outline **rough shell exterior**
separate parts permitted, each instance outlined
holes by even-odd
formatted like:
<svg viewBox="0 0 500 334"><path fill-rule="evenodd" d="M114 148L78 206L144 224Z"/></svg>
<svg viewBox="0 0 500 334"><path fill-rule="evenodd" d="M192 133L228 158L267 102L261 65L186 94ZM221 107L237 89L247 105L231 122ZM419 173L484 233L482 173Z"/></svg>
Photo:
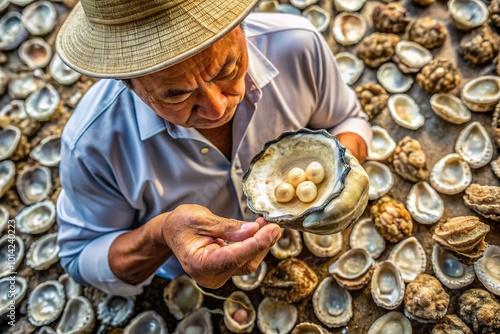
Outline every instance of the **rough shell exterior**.
<svg viewBox="0 0 500 334"><path fill-rule="evenodd" d="M422 68L421 72L417 74L417 81L420 87L429 93L433 94L435 93L448 92L458 86L461 80L461 78L454 64L449 61L449 60L441 58L432 60L431 62Z"/></svg>
<svg viewBox="0 0 500 334"><path fill-rule="evenodd" d="M445 315L449 304L450 297L444 290L440 282L433 276L426 274L420 274L415 280L407 285L404 298L405 306L405 314L415 317L424 322L434 322Z"/></svg>
<svg viewBox="0 0 500 334"><path fill-rule="evenodd" d="M318 283L318 278L314 271L304 262L295 258L291 258L282 261L274 268L268 272L261 284L260 289L262 294L272 299L280 300L289 303L293 303L303 299L312 294Z"/></svg>
<svg viewBox="0 0 500 334"><path fill-rule="evenodd" d="M348 279L344 278L337 274L333 274L333 276L341 287L348 290L357 290L361 289L367 285L370 281L372 277L373 273L375 269L375 262L373 262L366 273L355 279Z"/></svg>
<svg viewBox="0 0 500 334"><path fill-rule="evenodd" d="M496 158L498 159L492 161L491 163L491 167L495 175L500 179L500 157Z"/></svg>
<svg viewBox="0 0 500 334"><path fill-rule="evenodd" d="M461 334L472 334L471 330L457 315L451 314L445 316L442 320L433 327L431 334L448 334L452 333Z"/></svg>
<svg viewBox="0 0 500 334"><path fill-rule="evenodd" d="M500 221L500 187L496 186L490 186L484 185L484 186L477 184L472 184L465 190L464 201L466 205L481 215L485 217L496 221Z"/></svg>
<svg viewBox="0 0 500 334"><path fill-rule="evenodd" d="M448 32L445 26L440 22L429 17L422 17L415 20L409 27L408 34L410 40L419 44L429 49L435 48L441 46L445 41L448 35Z"/></svg>
<svg viewBox="0 0 500 334"><path fill-rule="evenodd" d="M499 47L499 38L497 34L490 29L487 25L484 25L475 29L461 40L459 50L460 55L473 66L480 65L492 60L498 53Z"/></svg>
<svg viewBox="0 0 500 334"><path fill-rule="evenodd" d="M459 299L459 316L472 330L475 334L494 334L500 332L500 317L498 316L500 313L500 303L488 292L482 289L470 289L462 294Z"/></svg>
<svg viewBox="0 0 500 334"><path fill-rule="evenodd" d="M395 243L402 240L412 235L413 223L410 214L405 207L404 204L386 195L375 202L373 204L370 211L372 219L376 228L387 241Z"/></svg>
<svg viewBox="0 0 500 334"><path fill-rule="evenodd" d="M421 5L426 6L430 5L436 1L434 0L412 0L415 2Z"/></svg>
<svg viewBox="0 0 500 334"><path fill-rule="evenodd" d="M313 323L303 322L304 323L297 324L291 333L292 334L328 334L331 333L325 330L325 329L318 325Z"/></svg>
<svg viewBox="0 0 500 334"><path fill-rule="evenodd" d="M494 26L499 27L500 27L500 0L492 0L488 8L489 12L489 16L491 21Z"/></svg>
<svg viewBox="0 0 500 334"><path fill-rule="evenodd" d="M395 47L401 38L393 34L379 33L373 33L363 39L357 50L357 56L363 60L367 66L374 68L378 67L382 64L390 59L393 55L395 51Z"/></svg>
<svg viewBox="0 0 500 334"><path fill-rule="evenodd" d="M370 121L374 119L377 115L381 113L384 108L386 108L389 96L386 91L381 85L377 84L364 84L366 85L359 86L354 89L360 102L365 112L368 116Z"/></svg>
<svg viewBox="0 0 500 334"><path fill-rule="evenodd" d="M407 10L401 5L397 3L391 3L384 5L379 5L373 9L372 17L375 29L383 32L392 33L399 33L403 32L406 28L410 21Z"/></svg>
<svg viewBox="0 0 500 334"><path fill-rule="evenodd" d="M495 110L492 117L492 121L493 137L495 144L497 148L500 148L500 101L496 106ZM496 58L500 60L500 56ZM498 63L500 66L500 61Z"/></svg>
<svg viewBox="0 0 500 334"><path fill-rule="evenodd" d="M457 257L459 261L467 265L471 265L481 257L488 246L484 239L490 229L489 225L482 223L476 216L461 216L459 217L449 218L445 221L441 221L436 228L434 232L433 239L445 249Z"/></svg>
<svg viewBox="0 0 500 334"><path fill-rule="evenodd" d="M427 157L420 144L416 139L406 136L399 142L394 151L393 156L393 165L396 173L408 181L417 182L425 180L429 175L429 171L427 167Z"/></svg>

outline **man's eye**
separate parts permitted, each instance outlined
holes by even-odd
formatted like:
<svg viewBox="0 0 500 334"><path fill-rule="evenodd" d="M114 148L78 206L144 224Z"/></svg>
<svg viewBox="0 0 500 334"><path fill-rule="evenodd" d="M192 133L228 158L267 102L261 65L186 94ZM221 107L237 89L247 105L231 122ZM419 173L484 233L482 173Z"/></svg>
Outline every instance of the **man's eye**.
<svg viewBox="0 0 500 334"><path fill-rule="evenodd" d="M186 101L191 95L190 93L184 93L186 94L182 94L169 97L167 97L163 100L167 103L174 104L178 104Z"/></svg>
<svg viewBox="0 0 500 334"><path fill-rule="evenodd" d="M219 77L215 80L224 81L229 81L233 79L234 79L235 76L237 72L237 70L233 70L232 72L226 75L224 75L220 77Z"/></svg>

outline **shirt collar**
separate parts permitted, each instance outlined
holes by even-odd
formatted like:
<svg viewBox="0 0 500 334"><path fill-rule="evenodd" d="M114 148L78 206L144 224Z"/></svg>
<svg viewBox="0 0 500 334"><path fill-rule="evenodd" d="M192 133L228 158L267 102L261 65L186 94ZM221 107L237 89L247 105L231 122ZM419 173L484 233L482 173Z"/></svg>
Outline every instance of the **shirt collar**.
<svg viewBox="0 0 500 334"><path fill-rule="evenodd" d="M138 128L140 133L141 140L144 141L167 129L171 135L175 138L180 136L171 130L175 127L167 122L159 116L134 93L130 92L133 96ZM247 75L250 76L254 83L261 89L274 79L279 73L275 66L261 53L256 46L247 39L247 46L249 62L248 71ZM246 90L246 95L250 95L252 93L248 84Z"/></svg>

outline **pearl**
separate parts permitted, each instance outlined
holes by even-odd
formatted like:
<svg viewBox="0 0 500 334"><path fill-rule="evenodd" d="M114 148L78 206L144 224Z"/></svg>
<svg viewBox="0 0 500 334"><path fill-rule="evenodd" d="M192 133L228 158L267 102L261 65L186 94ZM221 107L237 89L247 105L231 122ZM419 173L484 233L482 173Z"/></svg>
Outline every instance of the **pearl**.
<svg viewBox="0 0 500 334"><path fill-rule="evenodd" d="M305 181L306 181L306 174L304 170L298 167L294 167L296 168L293 168L288 172L287 177L288 183L289 183L295 188L301 183Z"/></svg>
<svg viewBox="0 0 500 334"><path fill-rule="evenodd" d="M316 198L317 194L317 189L315 184L311 181L307 181L300 183L297 187L297 188L296 192L299 199L300 200L305 203L308 203L312 201Z"/></svg>
<svg viewBox="0 0 500 334"><path fill-rule="evenodd" d="M282 183L275 187L274 194L275 196L277 201L283 203L288 202L294 198L295 194L295 188L289 183Z"/></svg>
<svg viewBox="0 0 500 334"><path fill-rule="evenodd" d="M319 162L315 161L312 161L308 166L305 171L307 180L311 181L316 184L318 184L323 181L323 180L325 176L325 171L323 166Z"/></svg>

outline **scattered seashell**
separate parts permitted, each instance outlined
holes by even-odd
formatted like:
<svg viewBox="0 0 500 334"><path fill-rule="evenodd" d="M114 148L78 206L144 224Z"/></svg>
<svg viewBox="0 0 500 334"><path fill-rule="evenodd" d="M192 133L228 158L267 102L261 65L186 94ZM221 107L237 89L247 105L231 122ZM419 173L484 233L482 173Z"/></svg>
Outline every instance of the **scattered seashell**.
<svg viewBox="0 0 500 334"><path fill-rule="evenodd" d="M8 7L10 3L10 1L8 0L0 0L0 13L4 12Z"/></svg>
<svg viewBox="0 0 500 334"><path fill-rule="evenodd" d="M55 330L48 326L42 326L44 327L40 327L40 330L36 333L39 334L57 334Z"/></svg>
<svg viewBox="0 0 500 334"><path fill-rule="evenodd" d="M396 46L395 51L395 55L399 61L398 66L401 71L405 73L414 73L420 71L421 68L429 63L433 58L432 54L429 50L417 43L410 41L404 40L400 40Z"/></svg>
<svg viewBox="0 0 500 334"><path fill-rule="evenodd" d="M14 182L16 170L15 165L12 161L8 160L5 160L0 162L0 198L9 190Z"/></svg>
<svg viewBox="0 0 500 334"><path fill-rule="evenodd" d="M23 72L17 75L13 75L10 79L8 86L9 94L12 99L24 99L32 93L42 86L43 82L41 79L35 77L33 73L27 72Z"/></svg>
<svg viewBox="0 0 500 334"><path fill-rule="evenodd" d="M4 94L6 90L9 78L8 74L0 67L0 96Z"/></svg>
<svg viewBox="0 0 500 334"><path fill-rule="evenodd" d="M43 39L39 38L32 38L22 43L18 50L19 57L26 65L32 69L42 68L46 67L49 63L52 57L52 49Z"/></svg>
<svg viewBox="0 0 500 334"><path fill-rule="evenodd" d="M403 74L398 68L396 64L392 63L388 63L381 65L377 72L377 79L382 86L390 93L401 93L405 92L410 89L413 83L413 79L411 76ZM388 103L389 109L391 102L392 95L389 99ZM404 104L407 106L407 103ZM412 98L408 96L410 99Z"/></svg>
<svg viewBox="0 0 500 334"><path fill-rule="evenodd" d="M257 7L257 10L260 12L277 12L279 5L279 1L275 0L262 0L264 1L260 1Z"/></svg>
<svg viewBox="0 0 500 334"><path fill-rule="evenodd" d="M21 133L20 129L12 125L8 125L0 130L0 160L4 160L10 158L14 153L17 149L21 139Z"/></svg>
<svg viewBox="0 0 500 334"><path fill-rule="evenodd" d="M291 334L326 334L330 333L318 325L313 323L303 322L304 323L297 324L293 330L292 330Z"/></svg>
<svg viewBox="0 0 500 334"><path fill-rule="evenodd" d="M462 124L468 122L471 118L471 113L458 97L448 93L440 93L432 95L430 100L431 108L438 116L447 121L454 124Z"/></svg>
<svg viewBox="0 0 500 334"><path fill-rule="evenodd" d="M23 25L21 21L21 14L15 11L11 11L4 15L0 19L0 50L12 50L18 47L28 36L28 32Z"/></svg>
<svg viewBox="0 0 500 334"><path fill-rule="evenodd" d="M375 226L384 239L390 242L398 242L410 236L413 229L413 224L410 213L405 208L404 204L394 199L387 195L386 195L374 202L370 210L371 217Z"/></svg>
<svg viewBox="0 0 500 334"><path fill-rule="evenodd" d="M465 194L463 198L466 205L481 215L485 217L496 221L500 221L500 187L496 186L489 186L485 185L483 186L476 184L472 184L465 190Z"/></svg>
<svg viewBox="0 0 500 334"><path fill-rule="evenodd" d="M432 253L432 264L434 273L443 285L450 289L461 289L471 284L475 278L474 268L463 264L453 255L442 248L439 244L435 244Z"/></svg>
<svg viewBox="0 0 500 334"><path fill-rule="evenodd" d="M425 121L425 117L420 113L420 108L410 95L404 94L395 94L390 96L388 102L388 106L392 119L399 125L411 130L415 130L419 128L423 125ZM390 90L384 85L389 92Z"/></svg>
<svg viewBox="0 0 500 334"><path fill-rule="evenodd" d="M410 237L403 240L396 245L391 251L388 258L388 261L392 262L399 270L404 281L409 282L413 281L416 277L424 272L427 261L425 250L418 240L414 237Z"/></svg>
<svg viewBox="0 0 500 334"><path fill-rule="evenodd" d="M282 13L297 15L301 15L301 10L292 5L287 3L281 3L278 5L277 12Z"/></svg>
<svg viewBox="0 0 500 334"><path fill-rule="evenodd" d="M365 18L361 14L354 12L342 12L336 16L333 22L332 32L335 40L340 44L346 46L357 44L361 40L365 34L367 29L367 23Z"/></svg>
<svg viewBox="0 0 500 334"><path fill-rule="evenodd" d="M371 257L375 259L379 257L381 253L385 250L386 244L385 240L380 234L377 230L372 222L372 218L366 218L357 222L354 226L351 232L349 242L351 248L361 248L365 250L369 253Z"/></svg>
<svg viewBox="0 0 500 334"><path fill-rule="evenodd" d="M224 302L223 308L224 312L224 323L227 328L232 332L237 333L250 333L253 329L256 318L256 312L249 297L245 293L241 291L235 291L229 295L229 297ZM236 317L237 312L244 312L241 320ZM246 306L244 309L240 303ZM238 303L234 302L233 300L240 302Z"/></svg>
<svg viewBox="0 0 500 334"><path fill-rule="evenodd" d="M80 284L79 284L70 277L68 273L63 273L58 279L58 280L64 287L65 294L69 300L69 298L72 298L81 295L82 291L82 288Z"/></svg>
<svg viewBox="0 0 500 334"><path fill-rule="evenodd" d="M468 163L471 168L479 168L484 166L491 160L493 153L493 145L485 128L479 122L475 121L466 126L460 133L455 144L455 151Z"/></svg>
<svg viewBox="0 0 500 334"><path fill-rule="evenodd" d="M50 200L45 200L24 208L15 218L16 222L16 228L20 231L24 233L31 234L39 234L49 230L55 221L56 211L55 204Z"/></svg>
<svg viewBox="0 0 500 334"><path fill-rule="evenodd" d="M126 323L134 311L135 303L133 297L128 297L112 295L108 295L107 297L98 304L97 311L97 317L101 322L103 324L108 326L117 327L121 326Z"/></svg>
<svg viewBox="0 0 500 334"><path fill-rule="evenodd" d="M10 215L9 212L5 206L0 204L0 235L4 232L7 225L8 224Z"/></svg>
<svg viewBox="0 0 500 334"><path fill-rule="evenodd" d="M308 7L317 3L318 3L318 0L290 0L290 3L297 8L301 9L302 10Z"/></svg>
<svg viewBox="0 0 500 334"><path fill-rule="evenodd" d="M432 49L443 45L448 35L448 32L444 24L430 17L426 16L427 17L420 17L414 20L408 27L408 34L409 40L417 43L428 49Z"/></svg>
<svg viewBox="0 0 500 334"><path fill-rule="evenodd" d="M329 12L319 6L313 5L310 6L302 12L302 15L306 17L315 27L319 32L324 32L328 28L331 17Z"/></svg>
<svg viewBox="0 0 500 334"><path fill-rule="evenodd" d="M65 85L70 85L76 82L81 76L81 74L75 71L62 62L60 58L57 54L53 55L51 63L50 62L49 70L51 77L55 80L60 84Z"/></svg>
<svg viewBox="0 0 500 334"><path fill-rule="evenodd" d="M20 305L20 303L26 294L27 290L27 280L23 277L15 274L14 279L14 284L11 277L5 277L0 280L0 316L2 316L10 311L8 307L14 303L14 305Z"/></svg>
<svg viewBox="0 0 500 334"><path fill-rule="evenodd" d="M257 322L259 330L263 333L268 334L277 334L290 332L295 325L298 317L298 312L296 306L279 300L273 300L267 297L264 297L258 306L257 315Z"/></svg>
<svg viewBox="0 0 500 334"><path fill-rule="evenodd" d="M326 276L320 283L314 292L312 300L314 312L317 318L325 325L331 328L337 328L346 325L351 319L353 314L352 305L352 298L350 292L342 288L332 276Z"/></svg>
<svg viewBox="0 0 500 334"><path fill-rule="evenodd" d="M26 99L25 106L26 111L29 116L34 119L40 121L45 121L51 118L58 108L60 103L60 97L58 92L51 84L47 84L34 92Z"/></svg>
<svg viewBox="0 0 500 334"><path fill-rule="evenodd" d="M479 26L483 24L487 20L489 15L487 6L483 2L476 0L448 0L448 9L450 16L451 21L457 29L465 30L469 30Z"/></svg>
<svg viewBox="0 0 500 334"><path fill-rule="evenodd" d="M471 328L474 333L498 333L500 330L500 318L496 315L500 314L500 303L488 292L482 289L470 289L461 294L459 298L459 317Z"/></svg>
<svg viewBox="0 0 500 334"><path fill-rule="evenodd" d="M57 333L75 333L88 334L92 332L95 324L95 314L92 305L89 300L82 296L78 296L68 300L65 307L56 329Z"/></svg>
<svg viewBox="0 0 500 334"><path fill-rule="evenodd" d="M474 263L474 269L478 278L487 290L500 297L500 247L496 245L489 245L482 258Z"/></svg>
<svg viewBox="0 0 500 334"><path fill-rule="evenodd" d="M358 57L362 59L366 65L372 68L378 68L382 64L391 59L395 51L395 47L400 39L397 35L392 34L380 33L372 33L364 38L361 43L358 47L357 52Z"/></svg>
<svg viewBox="0 0 500 334"><path fill-rule="evenodd" d="M486 24L477 28L462 38L458 51L460 55L473 66L484 64L494 59L497 54L498 56L499 46L499 38Z"/></svg>
<svg viewBox="0 0 500 334"><path fill-rule="evenodd" d="M462 100L469 109L476 112L485 112L493 110L495 106L500 100L500 77L491 75L477 77L468 82L463 88L461 94Z"/></svg>
<svg viewBox="0 0 500 334"><path fill-rule="evenodd" d="M362 165L368 175L370 184L369 191L369 200L375 200L388 193L394 184L394 178L392 173L390 169L385 164L375 161L367 161Z"/></svg>
<svg viewBox="0 0 500 334"><path fill-rule="evenodd" d="M203 295L199 289L197 289L195 281L187 275L183 275L175 278L166 286L163 292L163 298L171 314L178 320L184 319L187 315L200 308L203 302Z"/></svg>
<svg viewBox="0 0 500 334"><path fill-rule="evenodd" d="M357 96L365 112L368 116L369 120L373 120L385 107L386 109L387 101L389 96L383 87L377 84L364 84L366 85L356 87L355 90Z"/></svg>
<svg viewBox="0 0 500 334"><path fill-rule="evenodd" d="M371 160L378 160L376 161L384 160L391 156L396 146L396 144L394 140L387 130L381 127L376 125L371 125L373 135L370 145L371 150L369 158Z"/></svg>
<svg viewBox="0 0 500 334"><path fill-rule="evenodd" d="M33 35L38 36L43 36L49 34L54 28L57 22L57 14L56 10L54 6L51 2L47 1L36 1L36 2L27 7L23 10L21 19L23 24L28 31Z"/></svg>
<svg viewBox="0 0 500 334"><path fill-rule="evenodd" d="M425 323L430 323L435 322L444 317L448 308L450 297L444 290L440 282L435 278L427 274L421 274L415 278L415 280L407 285L404 300L405 304L404 313L410 319Z"/></svg>
<svg viewBox="0 0 500 334"><path fill-rule="evenodd" d="M336 11L340 12L344 11L351 12L359 11L364 5L366 1L367 0L334 0L334 4Z"/></svg>
<svg viewBox="0 0 500 334"><path fill-rule="evenodd" d="M28 5L34 1L35 0L10 0L11 3L21 7L24 7Z"/></svg>
<svg viewBox="0 0 500 334"><path fill-rule="evenodd" d="M432 187L441 193L451 195L459 193L469 186L472 180L472 173L470 168L466 161L457 153L451 153L440 159L433 167L430 173L430 183Z"/></svg>
<svg viewBox="0 0 500 334"><path fill-rule="evenodd" d="M385 309L392 310L398 307L402 303L405 289L405 284L401 275L397 267L391 261L384 261L376 265L371 282L371 294L374 301L377 305Z"/></svg>
<svg viewBox="0 0 500 334"><path fill-rule="evenodd" d="M410 334L412 333L412 329L410 321L401 313L396 311L392 311L377 319L371 326L368 331L368 334L380 334L387 333Z"/></svg>
<svg viewBox="0 0 500 334"><path fill-rule="evenodd" d="M341 232L327 235L321 235L305 232L303 232L304 243L311 253L319 257L332 257L336 255L342 249L343 243L342 235Z"/></svg>
<svg viewBox="0 0 500 334"><path fill-rule="evenodd" d="M281 228L281 234L282 234L280 238L270 250L272 255L279 259L283 259L291 257L295 257L299 255L303 248L301 236L299 231L286 228Z"/></svg>
<svg viewBox="0 0 500 334"><path fill-rule="evenodd" d="M26 119L28 116L25 111L24 105L24 101L20 100L11 100L10 102L3 107L0 111L0 116L3 117L7 117L12 123L16 120L18 119L19 120Z"/></svg>
<svg viewBox="0 0 500 334"><path fill-rule="evenodd" d="M342 52L335 55L336 61L343 80L349 85L353 85L359 78L363 72L364 68L364 64L361 60L351 53L347 52Z"/></svg>
<svg viewBox="0 0 500 334"><path fill-rule="evenodd" d="M45 166L52 167L56 166L59 164L61 157L61 135L52 135L44 138L37 147L34 148L30 153L30 157Z"/></svg>
<svg viewBox="0 0 500 334"><path fill-rule="evenodd" d="M352 249L343 254L334 262L330 266L328 270L333 276L341 287L348 290L357 290L362 288L368 284L375 268L375 264L372 258L368 252L360 247L356 249Z"/></svg>
<svg viewBox="0 0 500 334"><path fill-rule="evenodd" d="M375 29L383 32L390 33L400 33L404 31L409 23L410 23L410 19L408 15L408 11L401 5L396 3L391 3L384 5L378 5L373 9L372 16L373 24Z"/></svg>
<svg viewBox="0 0 500 334"><path fill-rule="evenodd" d="M24 204L29 205L40 201L47 198L52 188L51 173L49 168L42 166L31 166L23 169L18 175L16 182L16 187L19 195Z"/></svg>
<svg viewBox="0 0 500 334"><path fill-rule="evenodd" d="M492 161L491 163L491 167L495 175L500 179L500 157L496 158L498 159Z"/></svg>
<svg viewBox="0 0 500 334"><path fill-rule="evenodd" d="M59 261L58 252L59 254L59 247L57 244L57 233L51 233L42 236L31 244L26 256L26 265L36 270L44 270L49 268L53 264Z"/></svg>
<svg viewBox="0 0 500 334"><path fill-rule="evenodd" d="M36 286L31 292L28 298L28 319L31 324L37 327L50 324L51 323L58 318L63 311L66 300L62 284L55 280L48 280Z"/></svg>
<svg viewBox="0 0 500 334"><path fill-rule="evenodd" d="M491 123L494 141L498 149L499 146L500 148L500 102L499 102L496 107L494 112L492 116L492 123Z"/></svg>
<svg viewBox="0 0 500 334"><path fill-rule="evenodd" d="M500 28L500 1L498 0L491 0L488 8L489 14L490 19L493 25L498 28L499 26Z"/></svg>
<svg viewBox="0 0 500 334"><path fill-rule="evenodd" d="M447 59L439 58L433 60L422 68L421 72L417 74L417 81L420 87L427 92L432 94L450 91L459 85L461 78L454 64Z"/></svg>
<svg viewBox="0 0 500 334"><path fill-rule="evenodd" d="M264 261L262 261L256 270L252 273L247 275L233 276L232 279L233 284L240 289L246 291L250 291L255 289L260 286L261 283L267 272L267 263Z"/></svg>
<svg viewBox="0 0 500 334"><path fill-rule="evenodd" d="M431 334L447 334L452 333L469 334L473 334L469 327L457 316L453 314L448 314L441 319L432 329Z"/></svg>
<svg viewBox="0 0 500 334"><path fill-rule="evenodd" d="M151 311L145 311L140 313L130 321L130 322L125 328L123 332L125 334L143 334L145 331L148 332L151 330L156 334L168 334L167 327L163 318L155 311L149 310Z"/></svg>
<svg viewBox="0 0 500 334"><path fill-rule="evenodd" d="M413 185L407 197L406 206L413 219L422 224L426 224L427 225L436 223L442 216L444 212L444 202L436 191L424 180Z"/></svg>
<svg viewBox="0 0 500 334"><path fill-rule="evenodd" d="M5 277L16 271L23 259L24 258L25 248L23 240L18 236L14 236L11 234L7 234L0 238L0 252L2 261L0 261L0 277ZM11 254L10 250L15 249L15 253Z"/></svg>

